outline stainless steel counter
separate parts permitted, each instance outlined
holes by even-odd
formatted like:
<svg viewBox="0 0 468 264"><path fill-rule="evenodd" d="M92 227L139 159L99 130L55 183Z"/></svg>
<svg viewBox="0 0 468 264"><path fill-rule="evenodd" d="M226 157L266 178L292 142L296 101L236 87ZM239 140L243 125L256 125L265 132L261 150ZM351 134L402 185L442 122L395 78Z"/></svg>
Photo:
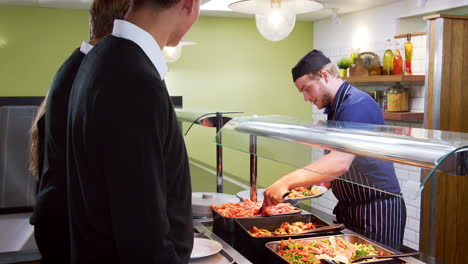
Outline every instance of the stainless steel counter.
<svg viewBox="0 0 468 264"><path fill-rule="evenodd" d="M205 219L194 219L193 222L195 231L193 236L200 238L204 238L213 240L219 242L223 248L219 253L209 256L197 259L191 259L189 263L194 264L232 264L236 263L241 264L247 264L252 263L235 249L227 242L221 238L212 231L213 220L210 217ZM34 250L0 253L0 263L22 263L26 262L35 263L39 263L40 257L40 252L36 249ZM326 222L333 223L333 218L328 215L321 213L320 211L312 210L313 214L319 217ZM405 262L403 263L420 264L426 263L412 257L399 258ZM352 234L355 232L345 229L344 233ZM430 263L440 263L436 261Z"/></svg>
<svg viewBox="0 0 468 264"><path fill-rule="evenodd" d="M194 220L194 228L201 234L209 238L221 243L225 252L232 257L234 262L230 263L252 263L245 257L229 244L230 241L226 242L212 231L213 222L213 218L202 219ZM334 218L332 215L325 214L318 210L312 209L311 213L317 216L329 224L333 224ZM404 261L398 263L419 264L424 264L427 263L420 260L413 257L403 257L398 259ZM205 258L203 262L195 262L198 263L229 263L227 262L220 262L216 259ZM348 234L357 234L350 230L346 229L341 232ZM426 262L432 264L443 264L440 262L436 261L434 262ZM194 261L189 263L195 263ZM232 235L236 236L235 234Z"/></svg>

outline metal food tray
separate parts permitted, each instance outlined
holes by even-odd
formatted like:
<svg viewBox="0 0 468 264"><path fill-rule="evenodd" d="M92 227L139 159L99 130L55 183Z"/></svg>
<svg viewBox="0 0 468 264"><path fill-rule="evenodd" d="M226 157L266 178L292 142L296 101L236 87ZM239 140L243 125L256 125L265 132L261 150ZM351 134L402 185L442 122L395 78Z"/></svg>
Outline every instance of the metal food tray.
<svg viewBox="0 0 468 264"><path fill-rule="evenodd" d="M355 243L362 244L373 245L379 254L386 254L384 255L392 254L396 254L397 252L386 248L359 235L349 234L345 234L343 235L339 235L333 236L337 238L340 237L346 241L354 244ZM276 259L282 260L281 263L289 263L288 261L276 253L280 241L273 241L265 244L266 248L268 248L271 255L276 256ZM393 264L397 263L397 259L380 259L373 261L367 261L363 263ZM331 236L322 236L320 237L307 238L299 239L294 239L296 240L309 241L327 239Z"/></svg>
<svg viewBox="0 0 468 264"><path fill-rule="evenodd" d="M317 225L317 227L328 226L330 225L318 217L312 214L301 214L299 215L278 216L265 218L241 218L235 219L237 231L236 249L251 261L255 263L271 263L271 257L269 251L265 246L265 244L271 241L276 241L280 239L297 238L320 236L327 234L340 234L339 230L300 234L268 237L254 237L249 234L248 231L251 227L255 226L258 228L273 231L280 227L283 222L287 222L291 223L296 222L304 222L306 223L311 222Z"/></svg>
<svg viewBox="0 0 468 264"><path fill-rule="evenodd" d="M235 219L246 218L265 218L260 216L239 217L238 218L232 217L224 217L211 207L212 214L213 220L213 230L215 233L222 232L220 233L231 232L235 232L236 225L235 223Z"/></svg>
<svg viewBox="0 0 468 264"><path fill-rule="evenodd" d="M213 220L213 229L216 230L215 233L235 232L236 230L236 225L235 220L238 219L265 219L274 217L274 218L283 216L288 215L296 215L300 214L302 211L299 207L297 212L285 214L269 216L258 216L236 217L227 217L223 216L211 207L212 214Z"/></svg>

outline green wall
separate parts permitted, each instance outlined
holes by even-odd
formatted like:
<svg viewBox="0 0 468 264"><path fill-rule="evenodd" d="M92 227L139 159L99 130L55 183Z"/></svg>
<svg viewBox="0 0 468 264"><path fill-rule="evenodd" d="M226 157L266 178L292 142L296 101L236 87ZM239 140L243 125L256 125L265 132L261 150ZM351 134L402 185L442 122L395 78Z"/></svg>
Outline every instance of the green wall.
<svg viewBox="0 0 468 264"><path fill-rule="evenodd" d="M56 71L68 56L80 45L83 40L88 39L88 12L83 10L68 10L37 8L11 7L0 6L0 96L44 96L48 90L51 81Z"/></svg>
<svg viewBox="0 0 468 264"><path fill-rule="evenodd" d="M269 115L276 114L294 116L307 120L311 118L311 106L303 101L302 97L297 91L291 79L290 68L313 46L313 24L308 22L297 22L293 32L285 40L278 42L267 41L258 32L253 19L207 17L200 17L184 39L197 42L197 45L184 47L181 59L177 62L169 65L170 71L167 77L167 82L170 94L184 96L184 106L214 110L237 110L245 112L245 115ZM40 96L45 95L56 71L63 62L82 41L88 38L88 12L81 10L67 10L36 8L0 7L0 96ZM186 137L187 146L191 159L211 168L215 167L214 129L195 126ZM248 183L249 175L249 155L238 151L225 149L224 156L225 172L241 182ZM284 146L260 142L259 153L280 154L304 164L309 161L310 153L308 149ZM292 170L292 167L263 159L259 159L259 184L265 186ZM208 180L199 178L199 170L193 169L194 174L193 183L196 190L203 189L206 182L215 181L214 177ZM227 191L235 192L237 188L230 186ZM213 186L208 186L206 191L214 191Z"/></svg>
<svg viewBox="0 0 468 264"><path fill-rule="evenodd" d="M291 69L302 56L313 48L313 24L309 22L297 22L293 32L286 39L279 42L266 41L258 32L253 19L201 17L186 36L186 40L195 41L197 45L184 47L182 56L176 63L170 64L167 82L171 95L183 95L184 107L214 110L234 110L243 111L245 115L288 115L310 120L312 108L297 91L291 79ZM191 158L215 168L215 146L213 142L215 135L215 129L198 126L192 128L186 139L187 147ZM224 170L244 183L249 183L249 154L224 148ZM267 186L283 175L293 170L291 166L283 165L263 159L259 159L258 172L259 185ZM294 158L301 164L306 164L310 159L310 150L297 146L287 151L290 159ZM284 153L286 149L271 145L266 146L259 141L259 153L273 155ZM224 143L247 150L248 144L234 144L232 138L224 138Z"/></svg>

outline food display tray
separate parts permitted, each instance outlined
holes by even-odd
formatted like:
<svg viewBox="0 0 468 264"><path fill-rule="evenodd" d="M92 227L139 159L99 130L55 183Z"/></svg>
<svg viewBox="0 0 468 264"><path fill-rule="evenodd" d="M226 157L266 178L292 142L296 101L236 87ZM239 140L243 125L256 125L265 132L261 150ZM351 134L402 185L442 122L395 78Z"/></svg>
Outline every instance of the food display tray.
<svg viewBox="0 0 468 264"><path fill-rule="evenodd" d="M225 217L220 214L215 210L211 208L213 220L213 231L216 233L224 233L235 232L235 217ZM250 217L241 217L244 218L262 218L259 216L252 216Z"/></svg>
<svg viewBox="0 0 468 264"><path fill-rule="evenodd" d="M362 244L373 245L376 250L381 254L385 254L386 255L391 254L395 254L398 252L387 249L380 245L370 241L362 236L358 235L350 234L345 234L341 235L335 235L336 238L340 237L346 241L354 244L355 243ZM265 244L266 248L270 251L270 255L275 256L276 260L282 261L278 263L289 263L289 262L276 253L280 241L272 241ZM396 264L398 260L394 259L380 259L373 261L369 261L363 262L367 264L369 263L388 264ZM329 238L331 236L322 236L320 237L315 237L298 239L296 240L309 241L325 239Z"/></svg>
<svg viewBox="0 0 468 264"><path fill-rule="evenodd" d="M265 246L267 242L290 238L301 238L327 235L340 234L339 230L300 234L269 237L253 237L248 232L249 229L254 226L261 229L266 229L272 231L280 227L283 222L287 222L291 223L296 222L304 222L306 223L311 222L317 225L317 227L329 226L327 223L318 217L312 214L302 214L298 215L278 216L272 217L252 218L241 218L235 219L236 224L237 236L235 248L254 263L271 263L276 260L271 255L269 251Z"/></svg>
<svg viewBox="0 0 468 264"><path fill-rule="evenodd" d="M218 233L235 232L236 230L236 225L235 220L238 219L264 219L280 217L290 215L298 215L302 212L299 208L299 211L292 213L278 215L268 216L259 216L237 217L227 217L223 216L217 212L217 211L212 208L211 208L213 220L213 229L215 233L220 232Z"/></svg>

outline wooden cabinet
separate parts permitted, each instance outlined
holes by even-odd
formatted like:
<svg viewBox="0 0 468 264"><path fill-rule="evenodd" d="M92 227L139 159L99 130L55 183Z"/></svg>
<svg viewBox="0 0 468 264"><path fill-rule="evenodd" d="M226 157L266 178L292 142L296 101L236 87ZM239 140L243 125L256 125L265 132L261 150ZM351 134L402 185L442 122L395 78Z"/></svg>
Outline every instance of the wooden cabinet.
<svg viewBox="0 0 468 264"><path fill-rule="evenodd" d="M466 86L468 79L468 17L463 16L435 15L426 18L428 25L428 63L426 115L425 124L427 128L468 133L468 90ZM468 226L465 221L468 217L468 176L455 176L439 173L424 190L422 203L421 248L422 252L446 263L468 263L468 256L467 252L468 244Z"/></svg>

